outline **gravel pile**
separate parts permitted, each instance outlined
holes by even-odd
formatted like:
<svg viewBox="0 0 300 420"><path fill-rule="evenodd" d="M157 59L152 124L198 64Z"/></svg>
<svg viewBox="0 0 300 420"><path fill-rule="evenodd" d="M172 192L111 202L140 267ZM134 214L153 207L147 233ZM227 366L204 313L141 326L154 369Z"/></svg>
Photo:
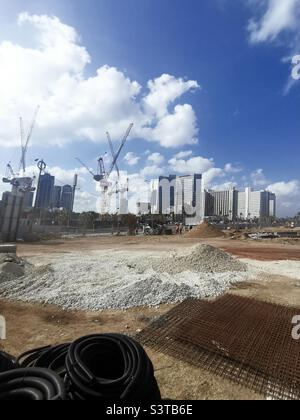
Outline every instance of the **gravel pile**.
<svg viewBox="0 0 300 420"><path fill-rule="evenodd" d="M151 263L155 271L164 272L171 274L175 274L187 271L191 271L199 273L217 273L245 271L247 270L247 265L239 261L228 254L220 250L209 245L199 245L194 248L192 252L182 255L175 253L170 257L165 258L161 258Z"/></svg>
<svg viewBox="0 0 300 420"><path fill-rule="evenodd" d="M66 309L100 310L109 309L124 309L141 306L156 306L163 303L175 303L180 302L190 297L200 298L215 297L226 291L233 283L249 280L252 276L235 260L231 261L225 253L220 260L222 264L222 272L213 269L212 262L202 261L201 265L203 269L200 272L200 265L195 261L200 254L204 257L208 252L216 257L214 249L210 250L206 248L202 250L196 248L189 254L180 257L186 262L190 257L194 265L184 272L182 265L176 273L167 273L164 267L164 261L170 262L170 258L157 259L150 264L149 256L141 254L138 258L129 253L124 256L124 252L93 252L90 256L85 253L65 255L48 258L50 264L37 267L31 270L31 275L9 281L0 282L0 294L4 297L30 302L38 302L58 305ZM235 270L225 271L226 267L234 267ZM140 263L141 259L145 261L144 265ZM218 260L214 260L216 265Z"/></svg>
<svg viewBox="0 0 300 420"><path fill-rule="evenodd" d="M24 276L29 266L25 261L17 257L17 255L12 253L0 253L0 283L4 281L11 281L17 278Z"/></svg>

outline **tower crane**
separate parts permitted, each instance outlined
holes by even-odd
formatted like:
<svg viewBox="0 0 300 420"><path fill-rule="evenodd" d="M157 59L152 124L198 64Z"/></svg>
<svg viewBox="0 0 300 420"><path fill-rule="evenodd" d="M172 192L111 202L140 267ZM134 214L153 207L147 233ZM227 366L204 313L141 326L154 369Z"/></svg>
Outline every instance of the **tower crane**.
<svg viewBox="0 0 300 420"><path fill-rule="evenodd" d="M109 210L109 196L112 194L109 194L109 188L112 184L109 179L113 170L116 169L119 181L120 174L117 162L123 149L134 124L132 122L128 128L126 132L116 153L115 153L112 141L108 132L107 131L107 136L112 157L112 162L110 168L108 172L106 171L103 157L98 158L98 165L97 174L94 173L81 159L77 158L76 159L79 163L85 167L92 176L95 181L99 183L101 191L101 215L106 214ZM115 190L121 192L121 189L119 187Z"/></svg>
<svg viewBox="0 0 300 420"><path fill-rule="evenodd" d="M40 108L40 106L38 106L35 111L32 122L31 124L26 139L25 137L23 121L22 117L20 117L20 124L21 144L21 157L20 161L19 170L21 170L22 168L23 174L24 175L25 175L26 169L26 156L29 144L29 142L32 136L36 121L37 116Z"/></svg>
<svg viewBox="0 0 300 420"><path fill-rule="evenodd" d="M104 163L104 159L103 157L99 157L97 161L98 163L97 174L94 173L80 158L76 158L77 161L84 167L85 167L92 176L95 181L98 182L102 181L106 176L105 166ZM105 154L104 157L106 154L105 152Z"/></svg>
<svg viewBox="0 0 300 420"><path fill-rule="evenodd" d="M24 129L23 120L20 116L20 127L21 149L21 155L18 173L15 173L10 162L7 164L6 173L5 177L1 180L5 183L10 184L17 189L22 192L34 191L36 188L32 188L33 178L25 178L26 166L26 156L30 140L32 136L37 116L40 107L39 105L35 111L33 119L28 132L27 136L25 136ZM22 169L24 179L20 179L20 175L19 174Z"/></svg>
<svg viewBox="0 0 300 420"><path fill-rule="evenodd" d="M106 133L111 153L112 159L111 169L109 175L115 167L117 174L117 181L115 187L115 191L112 192L112 194L116 193L117 210L120 210L120 199L122 200L124 198L124 194L128 192L129 190L129 179L127 178L126 182L126 186L121 186L120 183L120 173L119 169L118 164L117 162L122 150L123 149L131 131L134 125L135 124L131 123L128 128L123 138L120 146L116 154L114 148L109 132Z"/></svg>

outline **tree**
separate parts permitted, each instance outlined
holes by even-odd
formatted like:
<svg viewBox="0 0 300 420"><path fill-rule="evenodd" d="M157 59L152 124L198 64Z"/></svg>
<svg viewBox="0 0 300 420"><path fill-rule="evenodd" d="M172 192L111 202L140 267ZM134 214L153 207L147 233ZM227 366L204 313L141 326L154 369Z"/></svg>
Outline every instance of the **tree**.
<svg viewBox="0 0 300 420"><path fill-rule="evenodd" d="M87 229L93 229L95 221L98 219L98 214L94 212L84 212L80 214L79 219L80 226Z"/></svg>
<svg viewBox="0 0 300 420"><path fill-rule="evenodd" d="M128 226L129 234L130 235L134 235L137 224L137 216L133 214L128 214L121 217L121 220L124 225Z"/></svg>

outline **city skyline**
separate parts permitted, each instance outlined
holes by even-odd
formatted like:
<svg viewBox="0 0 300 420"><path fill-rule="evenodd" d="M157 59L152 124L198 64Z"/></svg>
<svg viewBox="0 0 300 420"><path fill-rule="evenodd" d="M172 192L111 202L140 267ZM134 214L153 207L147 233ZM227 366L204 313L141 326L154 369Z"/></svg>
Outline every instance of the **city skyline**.
<svg viewBox="0 0 300 420"><path fill-rule="evenodd" d="M0 55L2 66L0 70L0 135L0 171L1 177L9 160L16 168L20 153L18 119L21 115L27 128L37 105L41 106L28 154L28 174L39 172L33 164L36 158L43 157L47 163L49 172L64 184L71 184L75 172L80 176L75 205L75 210L87 210L99 208L99 193L88 172L74 160L79 155L89 167L96 168L98 157L108 151L105 134L108 129L116 145L130 121L136 125L122 155L121 174L130 181L129 207L134 210L138 201L144 201L150 179L169 174L184 175L202 173L205 187L220 190L235 186L240 189L250 186L258 190L268 189L278 196L278 216L293 215L300 211L300 190L298 127L299 81L292 78L292 56L300 53L300 45L290 42L298 37L300 1L292 0L278 18L279 2L262 1L264 8L253 2L206 1L200 2L191 1L188 8L176 0L159 5L158 16L148 0L140 6L133 0L127 2L125 8L119 0L90 2L39 2L0 2L2 13L0 20ZM179 22L183 29L182 38L177 28ZM156 33L148 33L149 23ZM165 26L161 28L161 21L165 15ZM0 192L7 190L1 183ZM215 22L212 28L207 22Z"/></svg>

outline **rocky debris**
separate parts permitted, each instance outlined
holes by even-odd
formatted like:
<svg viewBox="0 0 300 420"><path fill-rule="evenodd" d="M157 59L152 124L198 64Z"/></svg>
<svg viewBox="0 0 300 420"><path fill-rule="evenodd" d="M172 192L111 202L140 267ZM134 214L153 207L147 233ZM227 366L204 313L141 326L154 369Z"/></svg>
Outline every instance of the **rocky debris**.
<svg viewBox="0 0 300 420"><path fill-rule="evenodd" d="M0 269L2 273L10 274L15 277L20 277L24 276L25 272L24 268L20 265L17 264L13 262L6 262L2 264L1 265Z"/></svg>
<svg viewBox="0 0 300 420"><path fill-rule="evenodd" d="M219 249L208 245L198 245L189 253L185 255L181 255L175 252L171 257L159 259L151 264L155 270L155 271L164 272L171 274L175 274L187 271L191 271L199 273L216 273L246 271L248 266Z"/></svg>
<svg viewBox="0 0 300 420"><path fill-rule="evenodd" d="M25 275L26 271L26 262L18 257L16 254L12 253L0 253L0 281L13 280L17 278L22 277Z"/></svg>
<svg viewBox="0 0 300 420"><path fill-rule="evenodd" d="M233 259L227 254L212 247L193 248L190 253L176 254L179 260L175 273L168 273L168 266L174 268L173 258L150 258L142 254L138 257L133 257L131 253L100 251L92 253L69 254L47 259L52 265L37 266L31 269L30 275L10 281L0 283L0 294L4 297L30 302L37 302L57 305L67 309L99 310L112 309L125 309L142 306L157 306L164 303L177 303L191 297L200 298L216 297L230 288L233 283L251 280L253 273L246 271L246 266ZM216 267L219 262L221 268ZM182 268L185 263L185 272Z"/></svg>

